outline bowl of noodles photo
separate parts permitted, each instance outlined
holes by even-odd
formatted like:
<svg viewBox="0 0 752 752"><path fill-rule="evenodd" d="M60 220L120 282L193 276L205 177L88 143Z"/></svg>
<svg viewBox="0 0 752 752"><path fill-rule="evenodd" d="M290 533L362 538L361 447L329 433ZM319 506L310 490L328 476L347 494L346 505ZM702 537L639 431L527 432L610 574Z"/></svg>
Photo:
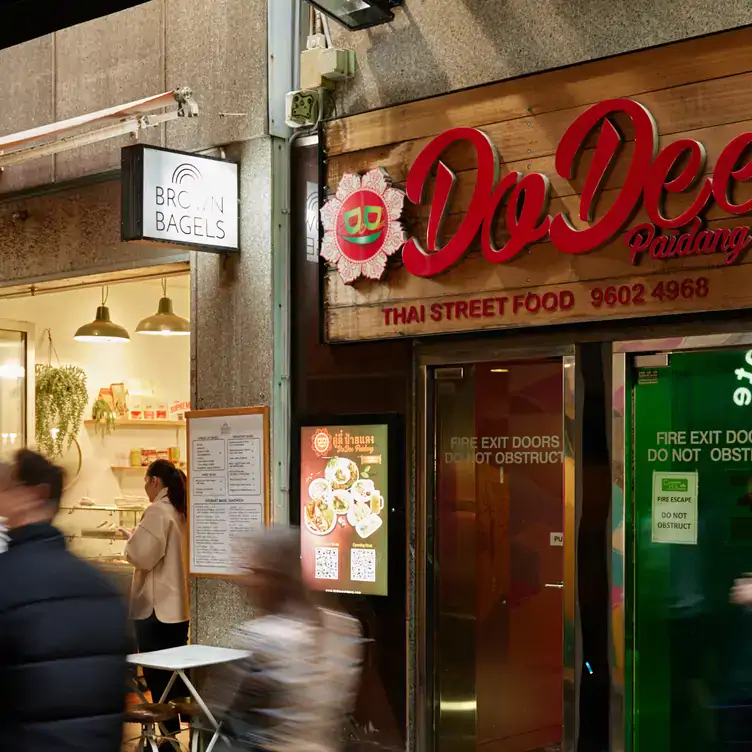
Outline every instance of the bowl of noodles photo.
<svg viewBox="0 0 752 752"><path fill-rule="evenodd" d="M322 500L316 501L312 500L304 507L304 520L306 527L312 534L322 536L331 533L335 526L337 521L337 516L330 501Z"/></svg>

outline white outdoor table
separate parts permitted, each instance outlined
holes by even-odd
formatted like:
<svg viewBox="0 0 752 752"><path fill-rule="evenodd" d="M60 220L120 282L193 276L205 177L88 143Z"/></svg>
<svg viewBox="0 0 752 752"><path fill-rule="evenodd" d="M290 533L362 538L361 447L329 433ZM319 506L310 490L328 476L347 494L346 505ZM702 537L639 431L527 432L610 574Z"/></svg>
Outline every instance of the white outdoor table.
<svg viewBox="0 0 752 752"><path fill-rule="evenodd" d="M212 726L214 733L205 752L210 752L220 737L221 726L211 712L188 677L186 672L198 668L203 668L231 662L247 657L251 654L247 651L191 644L183 646L156 651L132 654L128 656L128 662L133 665L172 672L172 676L159 702L164 703L178 676L182 681Z"/></svg>

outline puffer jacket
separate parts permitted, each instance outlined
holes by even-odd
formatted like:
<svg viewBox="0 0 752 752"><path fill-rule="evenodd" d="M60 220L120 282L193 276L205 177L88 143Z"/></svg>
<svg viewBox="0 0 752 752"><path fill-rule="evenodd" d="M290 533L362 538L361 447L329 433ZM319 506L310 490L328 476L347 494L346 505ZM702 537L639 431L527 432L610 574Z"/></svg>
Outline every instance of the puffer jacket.
<svg viewBox="0 0 752 752"><path fill-rule="evenodd" d="M20 752L119 752L122 738L122 721L125 702L127 671L126 657L130 647L126 607L116 589L102 573L67 551L64 537L50 524L34 524L10 532L7 551L0 553L0 750Z"/></svg>

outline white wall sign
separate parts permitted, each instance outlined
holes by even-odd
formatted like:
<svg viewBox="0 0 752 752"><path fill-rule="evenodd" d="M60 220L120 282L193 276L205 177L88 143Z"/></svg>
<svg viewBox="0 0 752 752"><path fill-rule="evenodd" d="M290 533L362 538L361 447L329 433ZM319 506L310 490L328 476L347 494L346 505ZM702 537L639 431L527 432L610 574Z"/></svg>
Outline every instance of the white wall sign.
<svg viewBox="0 0 752 752"><path fill-rule="evenodd" d="M268 523L269 453L269 425L267 408L240 408L242 409L193 411L186 414L188 435L189 524L190 534L190 571L193 576L234 576L240 574L245 554L244 541L247 534L260 530Z"/></svg>
<svg viewBox="0 0 752 752"><path fill-rule="evenodd" d="M564 545L564 540L563 533L557 532L550 532L550 545L556 547L560 547Z"/></svg>
<svg viewBox="0 0 752 752"><path fill-rule="evenodd" d="M652 489L652 542L657 543L667 543L693 545L697 544L698 524L698 472L660 472L654 471Z"/></svg>
<svg viewBox="0 0 752 752"><path fill-rule="evenodd" d="M239 250L238 225L238 165L232 162L144 145L123 148L121 157L122 207L122 236L124 241L152 241L183 245L215 251Z"/></svg>

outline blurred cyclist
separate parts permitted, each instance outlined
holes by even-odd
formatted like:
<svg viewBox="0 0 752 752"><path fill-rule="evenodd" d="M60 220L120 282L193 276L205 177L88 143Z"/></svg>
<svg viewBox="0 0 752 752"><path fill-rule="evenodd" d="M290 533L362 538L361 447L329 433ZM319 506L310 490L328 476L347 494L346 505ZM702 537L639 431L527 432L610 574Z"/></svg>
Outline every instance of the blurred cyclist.
<svg viewBox="0 0 752 752"><path fill-rule="evenodd" d="M225 732L225 749L241 752L330 752L340 746L345 717L353 708L362 659L361 625L349 615L319 608L312 602L302 577L298 531L273 527L248 542L247 570L244 580L251 606L258 617L242 624L234 632L234 647L250 651L250 658L219 668L209 693Z"/></svg>

